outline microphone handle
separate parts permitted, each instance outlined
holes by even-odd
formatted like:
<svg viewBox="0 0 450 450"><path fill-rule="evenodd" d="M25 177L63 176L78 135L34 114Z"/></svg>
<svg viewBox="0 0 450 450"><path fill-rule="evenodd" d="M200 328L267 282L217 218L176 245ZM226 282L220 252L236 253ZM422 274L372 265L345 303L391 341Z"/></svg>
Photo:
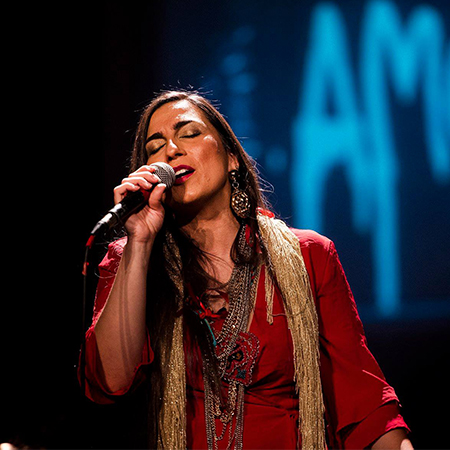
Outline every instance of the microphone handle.
<svg viewBox="0 0 450 450"><path fill-rule="evenodd" d="M147 202L151 192L154 188L154 184L149 190L142 190L127 194L125 198L114 206L94 227L90 234L92 235L96 235L100 233L105 233L117 226L122 224L126 221L128 217L137 212L144 207Z"/></svg>

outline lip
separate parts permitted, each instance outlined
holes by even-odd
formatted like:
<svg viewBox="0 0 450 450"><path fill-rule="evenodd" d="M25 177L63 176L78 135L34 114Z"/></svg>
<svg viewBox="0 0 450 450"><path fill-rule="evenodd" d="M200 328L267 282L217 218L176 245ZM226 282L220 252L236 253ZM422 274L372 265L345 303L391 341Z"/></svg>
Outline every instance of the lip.
<svg viewBox="0 0 450 450"><path fill-rule="evenodd" d="M176 172L183 169L190 171L190 172L180 177L175 179L174 185L178 185L183 184L186 180L192 176L195 171L195 169L190 166L186 165L179 165L172 168Z"/></svg>

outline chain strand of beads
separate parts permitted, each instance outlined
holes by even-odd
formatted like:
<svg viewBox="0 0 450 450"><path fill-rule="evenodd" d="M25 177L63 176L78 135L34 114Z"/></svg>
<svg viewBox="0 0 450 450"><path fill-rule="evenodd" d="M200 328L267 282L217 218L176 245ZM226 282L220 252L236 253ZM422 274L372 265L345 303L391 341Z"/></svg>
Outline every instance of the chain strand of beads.
<svg viewBox="0 0 450 450"><path fill-rule="evenodd" d="M246 332L250 313L253 308L257 289L257 274L260 269L259 264L256 269L247 264L238 261L233 270L229 285L229 296L230 308L221 331L216 338L217 345L214 350L219 363L220 377L224 376L228 358L235 347L240 332ZM227 449L230 450L233 442L235 450L242 450L243 440L244 400L244 385L234 380L230 380L225 410L222 411L219 398L213 391L211 377L207 375L211 369L211 363L208 358L204 358L203 368L205 395L205 411L207 442L209 450L218 450L218 441L223 439L228 428L228 440ZM243 256L244 261L249 259L251 250L247 242L245 234L245 226L242 226L239 232L238 243L238 253ZM222 427L220 435L216 434L216 418L220 419ZM233 417L235 417L235 425L233 430Z"/></svg>

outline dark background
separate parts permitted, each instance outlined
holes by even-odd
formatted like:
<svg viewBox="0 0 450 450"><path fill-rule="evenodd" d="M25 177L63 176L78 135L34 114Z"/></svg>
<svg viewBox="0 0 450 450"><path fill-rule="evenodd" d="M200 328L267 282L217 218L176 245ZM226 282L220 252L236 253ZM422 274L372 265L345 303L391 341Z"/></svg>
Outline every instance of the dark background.
<svg viewBox="0 0 450 450"><path fill-rule="evenodd" d="M275 6L261 2L156 1L152 2L107 2L59 7L36 6L15 12L16 25L7 46L14 44L9 71L14 83L4 85L4 96L13 95L8 133L13 143L8 154L21 165L6 163L6 172L12 175L5 202L13 201L24 232L11 228L11 215L7 215L5 241L8 256L4 298L14 309L3 317L5 357L3 391L5 417L0 426L0 441L38 448L127 448L126 431L140 417L138 406L131 401L109 407L95 405L80 395L75 370L80 342L82 305L82 268L85 241L94 224L112 204L112 189L127 172L127 163L140 110L161 89L172 87L203 89L222 102L222 111L233 123L233 101L219 58L245 45L259 79L259 86L250 98L261 128L248 128L244 146L257 139L263 147L253 153L261 167L261 175L273 185L276 194L270 197L277 213L290 222L293 212L285 175L270 169L270 150L279 139L289 149L289 133L285 119L295 112L312 11L321 1L282 2ZM395 123L408 129L399 138L401 152L408 155L403 161L401 231L406 241L402 245L405 303L415 303L395 317L385 318L361 309L369 346L400 398L405 418L413 432L411 438L416 448L450 448L446 428L448 416L449 305L450 295L449 183L437 186L423 174L423 117L418 103L406 108L394 103ZM373 302L369 237L358 232L349 220L350 202L344 177L337 170L328 184L327 213L323 232L335 242L358 304ZM353 49L356 43L365 2L335 1L346 19ZM442 14L446 32L444 41L449 48L450 8L446 1L426 2ZM423 2L393 2L404 18ZM232 42L237 30L248 31L249 23L257 38ZM88 287L87 321L91 315L95 275L92 271ZM90 257L93 267L105 248L99 244ZM18 203L15 187L25 187ZM429 303L413 301L428 298Z"/></svg>

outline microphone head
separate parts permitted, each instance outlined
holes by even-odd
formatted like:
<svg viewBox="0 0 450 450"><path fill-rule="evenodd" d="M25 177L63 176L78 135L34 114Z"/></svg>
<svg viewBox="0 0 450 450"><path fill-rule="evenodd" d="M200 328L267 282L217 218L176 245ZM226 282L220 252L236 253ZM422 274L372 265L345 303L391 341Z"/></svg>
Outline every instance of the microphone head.
<svg viewBox="0 0 450 450"><path fill-rule="evenodd" d="M163 183L168 187L166 188L171 188L175 181L175 173L173 169L169 164L162 162L155 162L157 163L152 163L151 166L155 167L155 175L159 177L160 178L162 183Z"/></svg>

